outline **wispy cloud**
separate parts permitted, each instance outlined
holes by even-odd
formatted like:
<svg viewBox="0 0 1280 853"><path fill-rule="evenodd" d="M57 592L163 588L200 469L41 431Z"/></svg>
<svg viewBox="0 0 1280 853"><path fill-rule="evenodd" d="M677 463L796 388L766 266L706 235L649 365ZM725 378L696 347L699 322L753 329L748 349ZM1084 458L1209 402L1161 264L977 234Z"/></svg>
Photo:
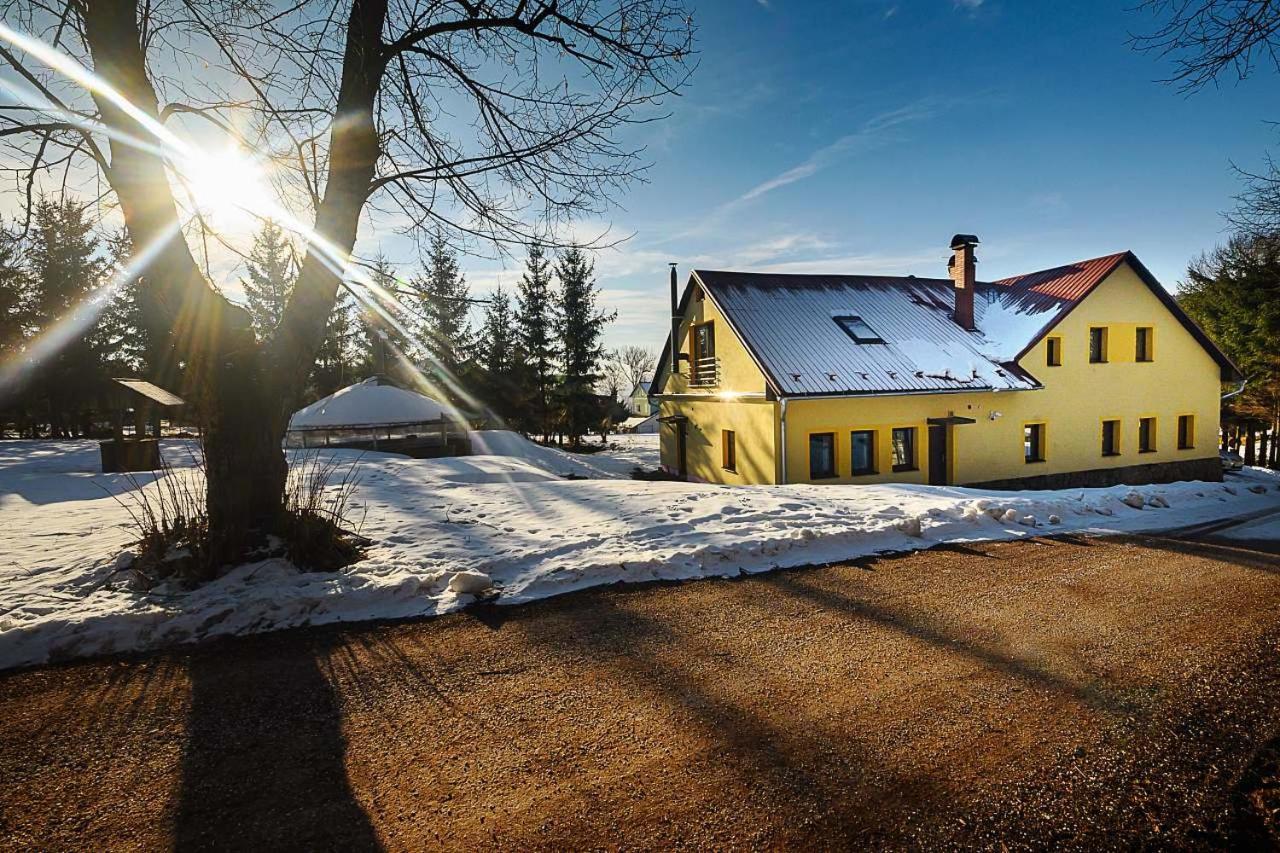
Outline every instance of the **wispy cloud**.
<svg viewBox="0 0 1280 853"><path fill-rule="evenodd" d="M922 99L901 108L878 115L867 121L855 132L842 136L831 143L813 152L805 161L750 189L736 200L740 203L755 199L780 188L812 176L852 154L872 149L881 145L889 139L893 130L903 125L926 120L936 115L945 106L939 98L931 97Z"/></svg>
<svg viewBox="0 0 1280 853"><path fill-rule="evenodd" d="M984 5L985 0L953 0L954 4L957 8L963 8L971 11L975 10Z"/></svg>

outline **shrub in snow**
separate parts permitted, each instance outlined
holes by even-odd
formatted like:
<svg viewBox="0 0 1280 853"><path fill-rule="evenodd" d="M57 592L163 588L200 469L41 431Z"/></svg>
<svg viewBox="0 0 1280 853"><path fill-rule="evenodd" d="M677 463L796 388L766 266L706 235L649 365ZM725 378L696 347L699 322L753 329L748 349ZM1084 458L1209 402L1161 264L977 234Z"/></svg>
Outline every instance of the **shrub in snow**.
<svg viewBox="0 0 1280 853"><path fill-rule="evenodd" d="M493 584L490 576L482 572L471 570L464 570L454 574L448 584L448 589L456 594L478 594L491 588Z"/></svg>
<svg viewBox="0 0 1280 853"><path fill-rule="evenodd" d="M1062 523L1062 520L1060 516L1055 514L1050 514L1048 517L1048 523L1052 525L1057 525Z"/></svg>

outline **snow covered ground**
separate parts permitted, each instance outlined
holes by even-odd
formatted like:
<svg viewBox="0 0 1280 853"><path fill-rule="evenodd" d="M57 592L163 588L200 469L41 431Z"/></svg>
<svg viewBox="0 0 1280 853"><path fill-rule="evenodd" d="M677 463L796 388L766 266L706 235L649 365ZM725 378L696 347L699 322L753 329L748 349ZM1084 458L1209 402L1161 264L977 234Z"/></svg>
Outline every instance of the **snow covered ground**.
<svg viewBox="0 0 1280 853"><path fill-rule="evenodd" d="M0 668L310 624L429 615L459 609L485 594L507 605L601 584L725 576L955 542L1012 538L1070 530L1100 532L1167 528L1280 507L1280 476L1253 468L1223 484L1200 483L1013 493L910 485L743 487L629 480L632 467L656 465L657 436L622 436L616 449L580 456L536 446L508 433L484 433L476 439L477 456L418 461L386 454L327 451L358 471L357 514L365 513L364 533L376 540L368 559L337 574L301 573L279 559L244 565L196 591L161 586L146 593L130 587L127 574L113 571L131 539L127 511L109 493L127 496L134 487L126 476L99 474L95 443L0 442ZM195 451L190 442L165 441L164 456L174 466L191 467ZM139 487L154 490L153 475L143 475ZM567 481L565 473L593 479Z"/></svg>

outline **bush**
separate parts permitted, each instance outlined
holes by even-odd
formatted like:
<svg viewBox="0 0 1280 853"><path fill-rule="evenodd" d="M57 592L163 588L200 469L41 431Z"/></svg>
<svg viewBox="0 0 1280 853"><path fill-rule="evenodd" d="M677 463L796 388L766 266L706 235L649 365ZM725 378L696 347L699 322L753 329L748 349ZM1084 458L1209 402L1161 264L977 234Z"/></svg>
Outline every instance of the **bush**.
<svg viewBox="0 0 1280 853"><path fill-rule="evenodd" d="M191 586L216 578L227 566L212 564L205 498L206 482L202 454L192 468L174 469L161 454L161 470L152 482L144 482L134 473L123 475L130 488L122 493L108 493L125 508L138 535L134 558L126 567L139 585L147 589L162 581L173 579ZM322 457L320 451L295 453L290 457L284 514L274 532L264 532L253 549L244 555L244 562L283 557L303 571L333 571L362 559L371 541L361 535L364 517L351 521L358 458L344 462L334 457Z"/></svg>

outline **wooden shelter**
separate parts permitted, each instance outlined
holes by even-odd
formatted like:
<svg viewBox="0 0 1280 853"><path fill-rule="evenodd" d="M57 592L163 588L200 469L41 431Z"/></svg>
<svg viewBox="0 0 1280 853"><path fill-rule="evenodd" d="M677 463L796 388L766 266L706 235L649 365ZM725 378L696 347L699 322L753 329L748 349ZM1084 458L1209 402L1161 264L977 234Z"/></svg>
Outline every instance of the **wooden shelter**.
<svg viewBox="0 0 1280 853"><path fill-rule="evenodd" d="M161 412L186 405L182 398L148 381L134 378L113 378L110 397L113 437L99 443L103 473L158 470L161 466L159 447ZM130 414L134 432L126 436L125 426Z"/></svg>

